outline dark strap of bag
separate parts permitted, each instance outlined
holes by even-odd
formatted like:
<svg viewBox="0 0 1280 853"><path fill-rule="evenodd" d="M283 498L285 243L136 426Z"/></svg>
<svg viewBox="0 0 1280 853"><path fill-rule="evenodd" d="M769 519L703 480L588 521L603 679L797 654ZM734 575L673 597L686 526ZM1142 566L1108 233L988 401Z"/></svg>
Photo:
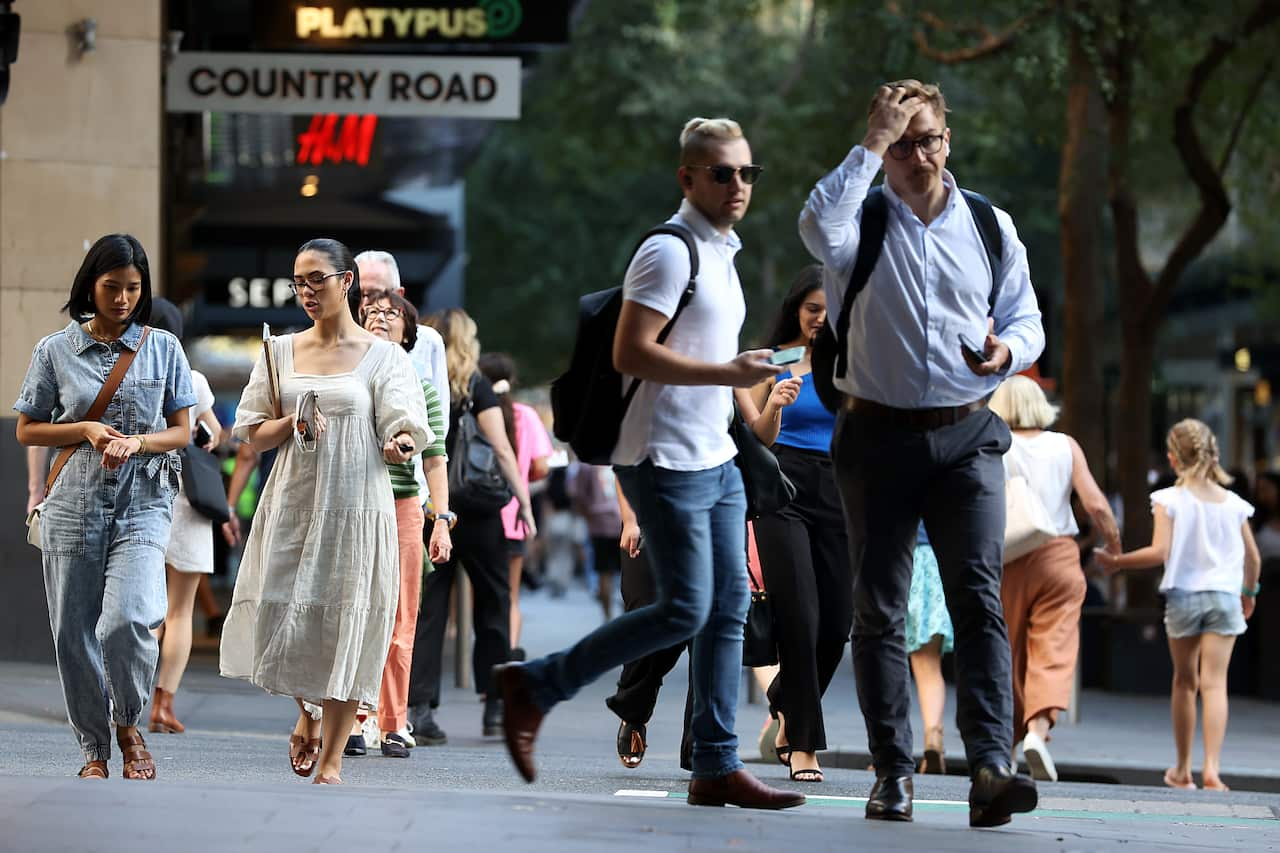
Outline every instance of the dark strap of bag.
<svg viewBox="0 0 1280 853"><path fill-rule="evenodd" d="M686 227L670 223L653 228L647 232L637 245L632 254L633 258L643 244L652 237L665 234L678 237L683 241L688 251L690 262L690 275L685 289L671 318L659 333L656 342L660 345L664 344L674 325L695 294L696 290L696 280L699 269L699 257L694 236ZM635 377L624 396L620 416L625 416L642 380Z"/></svg>
<svg viewBox="0 0 1280 853"><path fill-rule="evenodd" d="M840 315L837 320L835 334L837 345L835 378L844 378L847 373L848 350L847 341L850 314L855 299L867 283L881 253L887 228L888 208L882 187L873 187L862 204L858 253L842 302ZM962 189L960 190L974 217L992 274L993 281L988 300L989 316L993 314L1000 290L1002 278L1003 238L991 202L982 194Z"/></svg>
<svg viewBox="0 0 1280 853"><path fill-rule="evenodd" d="M136 350L130 350L125 347L86 415L83 421L96 421L100 420L137 354L141 349L151 329L151 326L144 326ZM46 495L50 492L63 468L79 446L73 445L63 449L55 459L46 482Z"/></svg>

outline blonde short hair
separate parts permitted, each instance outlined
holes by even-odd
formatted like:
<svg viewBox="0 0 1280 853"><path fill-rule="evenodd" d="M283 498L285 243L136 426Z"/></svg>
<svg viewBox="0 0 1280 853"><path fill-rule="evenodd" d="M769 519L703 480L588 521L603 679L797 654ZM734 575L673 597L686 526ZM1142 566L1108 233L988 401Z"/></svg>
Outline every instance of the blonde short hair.
<svg viewBox="0 0 1280 853"><path fill-rule="evenodd" d="M1177 423L1168 432L1166 444L1175 459L1175 471L1178 485L1182 485L1186 480L1196 478L1211 479L1222 485L1229 485L1234 479L1221 468L1219 461L1219 450L1216 438L1208 426L1200 420L1187 418Z"/></svg>
<svg viewBox="0 0 1280 853"><path fill-rule="evenodd" d="M906 90L905 96L915 96L923 98L934 109L936 113L944 122L948 109L945 98L938 84L927 84L915 79L909 78L901 80L887 82L881 85L891 88L901 87ZM875 103L875 95L868 106L868 116L873 111Z"/></svg>
<svg viewBox="0 0 1280 853"><path fill-rule="evenodd" d="M701 165L693 161L703 158L713 143L745 138L740 125L734 120L727 118L709 118L695 117L686 123L680 134L681 158L681 165Z"/></svg>
<svg viewBox="0 0 1280 853"><path fill-rule="evenodd" d="M1056 421L1060 409L1050 403L1040 386L1028 377L1016 375L1000 383L989 402L989 407L1008 424L1011 429L1046 429Z"/></svg>

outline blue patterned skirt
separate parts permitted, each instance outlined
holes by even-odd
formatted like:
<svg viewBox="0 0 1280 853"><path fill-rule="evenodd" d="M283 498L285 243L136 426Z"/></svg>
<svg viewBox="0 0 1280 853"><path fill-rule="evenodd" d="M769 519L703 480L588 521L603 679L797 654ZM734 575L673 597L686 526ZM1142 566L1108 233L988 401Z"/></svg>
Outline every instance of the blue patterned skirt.
<svg viewBox="0 0 1280 853"><path fill-rule="evenodd" d="M918 544L914 550L913 570L906 621L906 646L908 654L913 653L930 642L934 636L942 636L942 653L953 651L954 639L952 624L947 609L937 561L933 549L928 544Z"/></svg>

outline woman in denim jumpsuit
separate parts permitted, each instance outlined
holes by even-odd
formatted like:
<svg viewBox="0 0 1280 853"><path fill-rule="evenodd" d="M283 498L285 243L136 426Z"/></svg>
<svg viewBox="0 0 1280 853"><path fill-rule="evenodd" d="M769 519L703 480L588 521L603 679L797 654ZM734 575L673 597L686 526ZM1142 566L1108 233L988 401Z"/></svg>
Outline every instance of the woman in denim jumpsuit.
<svg viewBox="0 0 1280 853"><path fill-rule="evenodd" d="M195 403L188 362L175 336L153 329L143 342L143 325L150 316L151 292L147 259L139 242L130 235L107 235L90 249L73 283L66 309L75 320L37 344L17 402L17 439L26 446L77 447L48 494L41 519L43 566L58 668L68 715L86 757L81 778L106 778L112 721L123 756L125 778L154 779L155 766L136 728L153 688L159 646L150 631L162 622L166 611L164 555L180 468L175 450L189 441L188 407ZM83 420L124 349L138 352L100 423Z"/></svg>

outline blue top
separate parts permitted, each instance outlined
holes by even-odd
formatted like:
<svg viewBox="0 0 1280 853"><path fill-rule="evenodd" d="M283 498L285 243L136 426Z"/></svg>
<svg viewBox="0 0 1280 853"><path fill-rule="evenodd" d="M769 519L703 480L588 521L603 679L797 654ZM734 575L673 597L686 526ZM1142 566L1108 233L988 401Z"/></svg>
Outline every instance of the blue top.
<svg viewBox="0 0 1280 853"><path fill-rule="evenodd" d="M794 448L829 454L836 417L824 407L818 397L812 378L812 373L801 376L802 385L796 400L790 405L782 409L780 429L775 443ZM779 380L791 378L791 371L778 375Z"/></svg>

